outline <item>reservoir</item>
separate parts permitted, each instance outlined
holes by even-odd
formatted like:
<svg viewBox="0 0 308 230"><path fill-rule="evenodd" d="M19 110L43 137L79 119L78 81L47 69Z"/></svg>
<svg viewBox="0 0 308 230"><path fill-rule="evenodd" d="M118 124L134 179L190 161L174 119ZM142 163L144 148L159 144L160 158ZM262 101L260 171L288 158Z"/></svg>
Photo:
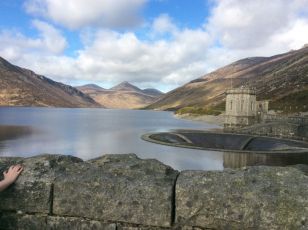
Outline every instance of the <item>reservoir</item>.
<svg viewBox="0 0 308 230"><path fill-rule="evenodd" d="M145 159L156 159L178 170L221 170L225 168L235 168L253 165L279 165L308 164L308 155L306 150L295 154L287 152L283 154L258 152L252 153L247 153L240 151L214 151L210 149L197 149L183 148L149 142L140 138L147 133L169 132L173 133L179 130L195 130L201 132L219 128L218 126L201 122L184 120L175 118L172 112L133 110L91 109L45 108L13 107L0 107L0 156L13 156L28 157L46 153L72 155L86 160L95 158L105 154L119 154L134 153L139 157ZM224 145L224 143L231 145L236 144L236 140L224 142L222 137L214 138L216 144ZM256 137L247 147L252 146L254 142L260 142L257 146L265 148L266 141ZM208 138L199 143L204 147L212 142ZM279 140L270 146L281 145ZM172 141L178 137L170 136ZM244 138L236 138L241 140Z"/></svg>
<svg viewBox="0 0 308 230"><path fill-rule="evenodd" d="M91 159L106 154L114 154L135 153L141 158L147 159L152 158L156 159L178 170L190 169L219 170L223 170L223 153L213 151L195 150L159 145L142 140L141 136L146 133L153 132L165 132L175 129L191 129L208 130L214 128L218 128L218 126L204 123L184 120L175 118L172 112L133 110L88 109L46 108L10 107L0 107L0 156L16 156L27 157L45 153L73 155L84 160Z"/></svg>

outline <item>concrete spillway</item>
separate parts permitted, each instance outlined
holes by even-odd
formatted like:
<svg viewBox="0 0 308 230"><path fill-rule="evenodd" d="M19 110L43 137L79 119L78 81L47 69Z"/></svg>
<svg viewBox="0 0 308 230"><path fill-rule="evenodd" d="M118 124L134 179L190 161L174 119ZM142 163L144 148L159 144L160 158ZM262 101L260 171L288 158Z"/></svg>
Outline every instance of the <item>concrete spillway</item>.
<svg viewBox="0 0 308 230"><path fill-rule="evenodd" d="M204 150L218 151L224 153L224 167L236 168L239 167L255 165L282 165L280 166L295 164L308 164L308 143L306 142L285 139L247 135L224 133L218 133L198 131L177 130L173 132L149 133L142 136L143 140L149 141L154 143L178 147L189 148Z"/></svg>
<svg viewBox="0 0 308 230"><path fill-rule="evenodd" d="M242 152L257 152L261 153L282 152L308 152L308 143L304 142L296 141L292 140L275 138L255 136L251 135L246 135L223 133L204 132L198 131L182 131L178 131L172 132L152 133L143 135L142 138L144 140L156 143L180 147L200 149L221 151Z"/></svg>

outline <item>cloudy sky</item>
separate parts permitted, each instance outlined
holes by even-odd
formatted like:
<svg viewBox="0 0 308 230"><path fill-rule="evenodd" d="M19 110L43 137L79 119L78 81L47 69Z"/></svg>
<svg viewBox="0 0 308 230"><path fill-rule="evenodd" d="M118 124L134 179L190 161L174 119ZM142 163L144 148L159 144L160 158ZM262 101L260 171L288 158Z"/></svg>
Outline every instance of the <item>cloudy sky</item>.
<svg viewBox="0 0 308 230"><path fill-rule="evenodd" d="M92 83L108 88L123 81L128 81L142 88L153 87L166 91L182 85L207 73L241 58L256 56L268 56L301 48L308 40L308 0L181 0L11 0L0 2L0 56L19 66L25 67L58 81L73 85Z"/></svg>

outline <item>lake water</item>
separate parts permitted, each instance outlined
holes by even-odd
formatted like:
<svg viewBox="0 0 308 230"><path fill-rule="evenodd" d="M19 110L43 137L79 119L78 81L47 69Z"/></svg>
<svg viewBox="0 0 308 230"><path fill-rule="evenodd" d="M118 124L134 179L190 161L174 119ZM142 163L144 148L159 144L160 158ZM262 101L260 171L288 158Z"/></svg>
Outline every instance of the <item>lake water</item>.
<svg viewBox="0 0 308 230"><path fill-rule="evenodd" d="M132 110L86 109L39 108L10 107L0 107L0 148L0 156L20 156L24 157L47 153L72 155L86 160L106 154L136 153L141 158L154 158L178 170L190 169L215 170L219 170L223 169L224 154L220 152L179 148L155 144L141 140L141 135L150 132L154 132L169 131L173 129L199 129L206 130L219 127L218 126L199 122L188 121L175 118L171 112ZM20 128L20 126L29 128Z"/></svg>

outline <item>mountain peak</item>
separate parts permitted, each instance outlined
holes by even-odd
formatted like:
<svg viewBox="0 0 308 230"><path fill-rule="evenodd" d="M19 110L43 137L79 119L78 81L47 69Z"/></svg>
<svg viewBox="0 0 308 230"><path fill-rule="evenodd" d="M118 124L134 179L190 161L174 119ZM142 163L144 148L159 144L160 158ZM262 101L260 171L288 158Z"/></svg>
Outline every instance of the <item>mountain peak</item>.
<svg viewBox="0 0 308 230"><path fill-rule="evenodd" d="M163 95L164 93L156 89L152 88L147 88L143 90L143 93L157 97Z"/></svg>
<svg viewBox="0 0 308 230"><path fill-rule="evenodd" d="M142 91L142 90L126 81L124 81L119 84L111 88L111 90L122 91L133 91L138 92Z"/></svg>
<svg viewBox="0 0 308 230"><path fill-rule="evenodd" d="M75 87L78 88L85 88L90 89L101 90L105 90L105 89L95 84L86 84L81 86Z"/></svg>

